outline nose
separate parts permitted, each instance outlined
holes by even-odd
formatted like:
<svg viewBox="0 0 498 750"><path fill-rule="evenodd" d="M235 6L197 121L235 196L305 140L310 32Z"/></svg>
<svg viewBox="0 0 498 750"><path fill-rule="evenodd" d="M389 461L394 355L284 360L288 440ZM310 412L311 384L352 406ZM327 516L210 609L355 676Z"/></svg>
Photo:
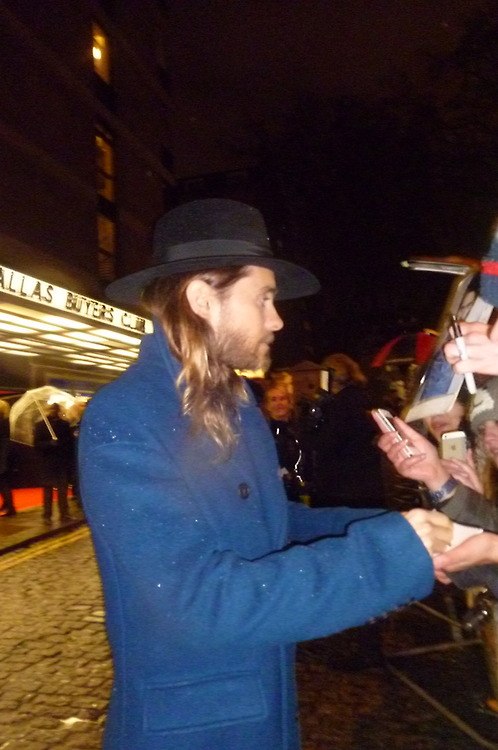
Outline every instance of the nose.
<svg viewBox="0 0 498 750"><path fill-rule="evenodd" d="M267 323L268 330L275 331L281 330L284 324L276 309L274 305L272 305L269 311Z"/></svg>

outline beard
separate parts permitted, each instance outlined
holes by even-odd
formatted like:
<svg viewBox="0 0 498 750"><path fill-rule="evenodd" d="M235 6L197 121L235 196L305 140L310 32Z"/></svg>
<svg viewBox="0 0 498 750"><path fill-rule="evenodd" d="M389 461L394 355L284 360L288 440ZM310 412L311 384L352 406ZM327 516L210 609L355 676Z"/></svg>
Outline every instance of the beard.
<svg viewBox="0 0 498 750"><path fill-rule="evenodd" d="M244 370L256 370L260 369L267 371L271 365L270 346L274 337L270 334L263 338L256 341L252 341L240 331L232 331L229 326L225 325L216 334L217 356L221 362L233 369Z"/></svg>

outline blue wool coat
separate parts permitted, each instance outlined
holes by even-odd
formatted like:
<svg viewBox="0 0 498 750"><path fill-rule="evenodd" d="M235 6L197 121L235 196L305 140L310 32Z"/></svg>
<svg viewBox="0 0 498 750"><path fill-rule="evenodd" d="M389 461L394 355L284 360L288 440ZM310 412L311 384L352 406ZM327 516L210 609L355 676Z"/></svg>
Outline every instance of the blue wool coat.
<svg viewBox="0 0 498 750"><path fill-rule="evenodd" d="M180 366L171 356L161 329L144 339L138 363L95 395L85 412L80 437L81 488L104 586L108 633L113 653L115 677L104 742L105 750L297 750L299 746L294 677L294 643L353 627L429 593L433 585L432 563L421 542L401 515L370 510L314 509L287 501L280 479L273 437L254 400L241 406L240 440L230 460L220 463L211 440L190 434L188 419L182 417L174 382Z"/></svg>

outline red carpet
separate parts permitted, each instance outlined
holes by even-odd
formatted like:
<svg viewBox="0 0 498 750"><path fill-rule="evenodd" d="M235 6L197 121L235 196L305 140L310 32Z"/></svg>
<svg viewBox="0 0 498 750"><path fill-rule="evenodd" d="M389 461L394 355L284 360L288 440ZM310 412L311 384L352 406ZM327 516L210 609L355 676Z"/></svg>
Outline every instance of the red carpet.
<svg viewBox="0 0 498 750"><path fill-rule="evenodd" d="M13 489L14 505L18 511L40 506L42 505L42 488L35 488Z"/></svg>
<svg viewBox="0 0 498 750"><path fill-rule="evenodd" d="M24 510L36 507L40 507L42 504L42 488L40 487L31 488L13 489L14 504L17 510ZM72 498L71 484L69 487L68 498ZM54 500L57 501L57 492L55 489L54 494Z"/></svg>

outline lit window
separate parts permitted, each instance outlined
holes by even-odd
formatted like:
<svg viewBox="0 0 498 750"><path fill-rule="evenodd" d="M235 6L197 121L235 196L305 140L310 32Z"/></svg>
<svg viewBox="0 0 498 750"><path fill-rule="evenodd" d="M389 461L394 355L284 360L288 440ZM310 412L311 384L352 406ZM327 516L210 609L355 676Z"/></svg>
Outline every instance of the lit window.
<svg viewBox="0 0 498 750"><path fill-rule="evenodd" d="M98 126L96 136L96 150L97 172L97 190L100 195L110 201L114 201L114 151L112 141L112 136L102 128Z"/></svg>
<svg viewBox="0 0 498 750"><path fill-rule="evenodd" d="M99 25L95 23L92 24L93 34L93 43L92 50L94 69L95 73L101 77L106 83L110 83L110 54L109 41L107 36Z"/></svg>
<svg viewBox="0 0 498 750"><path fill-rule="evenodd" d="M97 217L98 245L98 270L100 279L104 281L112 281L115 277L115 262L116 240L116 229L115 222L111 219L99 213Z"/></svg>

